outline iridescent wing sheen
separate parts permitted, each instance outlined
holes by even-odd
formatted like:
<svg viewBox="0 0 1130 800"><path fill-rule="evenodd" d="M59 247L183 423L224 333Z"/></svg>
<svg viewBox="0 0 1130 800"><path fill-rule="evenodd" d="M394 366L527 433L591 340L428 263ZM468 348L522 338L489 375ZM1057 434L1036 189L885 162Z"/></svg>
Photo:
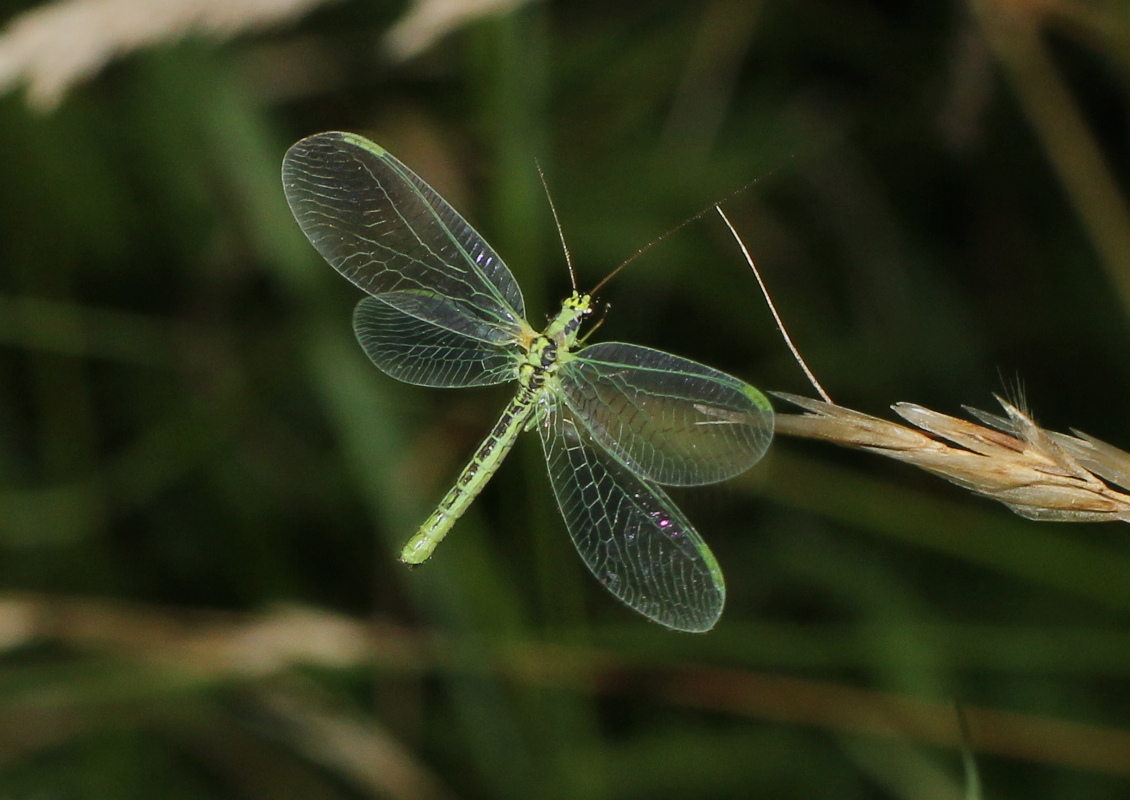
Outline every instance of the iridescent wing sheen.
<svg viewBox="0 0 1130 800"><path fill-rule="evenodd" d="M371 361L389 376L411 384L435 387L458 387L496 384L516 379L520 352L514 343L498 343L490 339L498 330L475 318L459 317L456 306L438 301L427 303L398 291L363 298L355 308L353 324L356 336Z"/></svg>
<svg viewBox="0 0 1130 800"><path fill-rule="evenodd" d="M725 598L724 578L714 556L687 519L660 488L644 480L601 447L563 404L554 404L538 423L553 490L570 534L581 557L597 579L625 604L651 619L675 630L703 633L713 627L721 613Z"/></svg>
<svg viewBox="0 0 1130 800"><path fill-rule="evenodd" d="M528 331L521 292L509 269L479 234L425 182L384 149L362 137L341 131L311 135L292 146L284 158L282 174L285 194L298 224L321 255L349 280L373 296L395 291L427 293L453 306L459 313L476 317L511 341Z"/></svg>
<svg viewBox="0 0 1130 800"><path fill-rule="evenodd" d="M767 399L757 389L725 373L664 352L634 345L611 342L585 348L567 360L556 373L564 401L580 424L623 465L647 480L666 485L695 485L719 481L741 473L758 461L767 449L773 433L773 411Z"/></svg>

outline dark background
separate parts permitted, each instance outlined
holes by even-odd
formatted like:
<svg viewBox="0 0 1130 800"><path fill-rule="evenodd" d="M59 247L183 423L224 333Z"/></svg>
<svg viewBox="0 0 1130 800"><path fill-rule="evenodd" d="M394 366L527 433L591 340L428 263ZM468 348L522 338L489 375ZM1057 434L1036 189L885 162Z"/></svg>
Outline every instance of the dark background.
<svg viewBox="0 0 1130 800"><path fill-rule="evenodd" d="M1130 549L1121 526L1031 523L910 468L826 446L777 439L765 461L737 480L675 494L722 562L730 597L720 625L704 637L670 633L622 607L589 576L573 551L548 489L537 437L526 437L429 564L410 571L394 559L506 403L510 388L435 391L398 384L370 367L349 329L358 292L318 258L288 215L278 175L285 148L310 132L344 128L373 138L432 183L503 255L522 286L535 328L570 290L561 250L535 166L542 164L583 289L680 222L741 188L726 204L808 361L838 403L883 417L900 400L959 415L963 404L992 408L992 392L1024 398L1042 425L1129 443L1130 216L1126 205L1130 15L1117 0L928 2L551 2L472 20L405 59L390 56L386 37L403 4L341 0L284 23L231 35L174 30L117 58L45 109L17 86L0 100L0 796L15 798L959 798L965 791L953 699L967 707L985 798L1109 798L1129 794ZM785 347L732 238L710 212L650 249L601 292L610 307L597 337L654 346L725 369L764 389L812 393ZM97 19L57 37L106 37Z"/></svg>

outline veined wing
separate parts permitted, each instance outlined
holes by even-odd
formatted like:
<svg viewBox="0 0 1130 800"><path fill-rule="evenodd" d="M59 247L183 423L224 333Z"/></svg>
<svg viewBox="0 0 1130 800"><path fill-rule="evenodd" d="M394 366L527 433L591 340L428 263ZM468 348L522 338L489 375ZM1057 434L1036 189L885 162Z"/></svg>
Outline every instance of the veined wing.
<svg viewBox="0 0 1130 800"><path fill-rule="evenodd" d="M713 627L721 613L725 597L724 579L714 556L693 527L661 489L636 477L630 470L596 444L563 404L556 404L538 424L552 486L574 544L590 570L619 600L658 623L680 631L703 632Z"/></svg>
<svg viewBox="0 0 1130 800"><path fill-rule="evenodd" d="M290 148L283 161L283 181L287 200L298 223L320 254L350 281L371 294L404 291L424 291L446 298L493 326L501 328L512 340L528 327L524 321L524 304L520 289L506 265L475 230L426 183L384 149L362 137L344 132L328 132L307 137Z"/></svg>
<svg viewBox="0 0 1130 800"><path fill-rule="evenodd" d="M613 342L598 344L581 350L556 373L567 405L590 434L623 464L652 482L669 485L694 485L720 481L745 471L762 457L773 435L773 411L767 399L757 389L723 372L668 353L634 345Z"/></svg>
<svg viewBox="0 0 1130 800"><path fill-rule="evenodd" d="M503 344L491 340L499 331L478 319L462 317L458 307L431 297L412 297L409 293L392 292L363 298L355 309L353 323L357 338L372 362L391 377L412 384L436 387L458 387L496 384L515 379L520 355L515 343Z"/></svg>

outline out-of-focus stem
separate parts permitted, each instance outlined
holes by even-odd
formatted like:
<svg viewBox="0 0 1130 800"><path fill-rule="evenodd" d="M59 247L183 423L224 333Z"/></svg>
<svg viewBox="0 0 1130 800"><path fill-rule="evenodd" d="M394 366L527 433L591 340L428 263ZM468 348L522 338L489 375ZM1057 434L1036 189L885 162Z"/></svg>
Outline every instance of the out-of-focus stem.
<svg viewBox="0 0 1130 800"><path fill-rule="evenodd" d="M1039 5L1001 0L970 0L992 52L1001 64L1057 175L1096 249L1103 265L1119 294L1124 309L1130 315L1130 208L1113 178L1101 151L1067 86L1053 64L1039 32Z"/></svg>

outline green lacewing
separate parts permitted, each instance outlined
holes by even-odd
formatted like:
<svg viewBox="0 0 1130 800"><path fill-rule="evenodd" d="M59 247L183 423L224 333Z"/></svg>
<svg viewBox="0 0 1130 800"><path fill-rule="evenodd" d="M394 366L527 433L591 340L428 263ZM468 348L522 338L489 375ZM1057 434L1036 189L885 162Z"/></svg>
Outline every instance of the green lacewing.
<svg viewBox="0 0 1130 800"><path fill-rule="evenodd" d="M329 131L304 138L287 151L282 170L285 194L298 225L326 261L365 293L352 318L357 339L372 362L392 378L424 387L465 387L517 382L516 394L445 497L404 548L400 559L413 565L425 561L492 476L524 430L538 430L557 503L576 548L593 575L621 601L656 622L678 631L703 632L715 626L726 599L722 572L707 544L660 486L691 486L721 481L745 471L762 457L773 435L773 411L763 393L735 377L684 358L637 345L613 342L579 346L579 330L592 308L592 296L574 291L541 333L524 320L524 300L512 273L485 240L423 180L380 146L355 134Z"/></svg>

